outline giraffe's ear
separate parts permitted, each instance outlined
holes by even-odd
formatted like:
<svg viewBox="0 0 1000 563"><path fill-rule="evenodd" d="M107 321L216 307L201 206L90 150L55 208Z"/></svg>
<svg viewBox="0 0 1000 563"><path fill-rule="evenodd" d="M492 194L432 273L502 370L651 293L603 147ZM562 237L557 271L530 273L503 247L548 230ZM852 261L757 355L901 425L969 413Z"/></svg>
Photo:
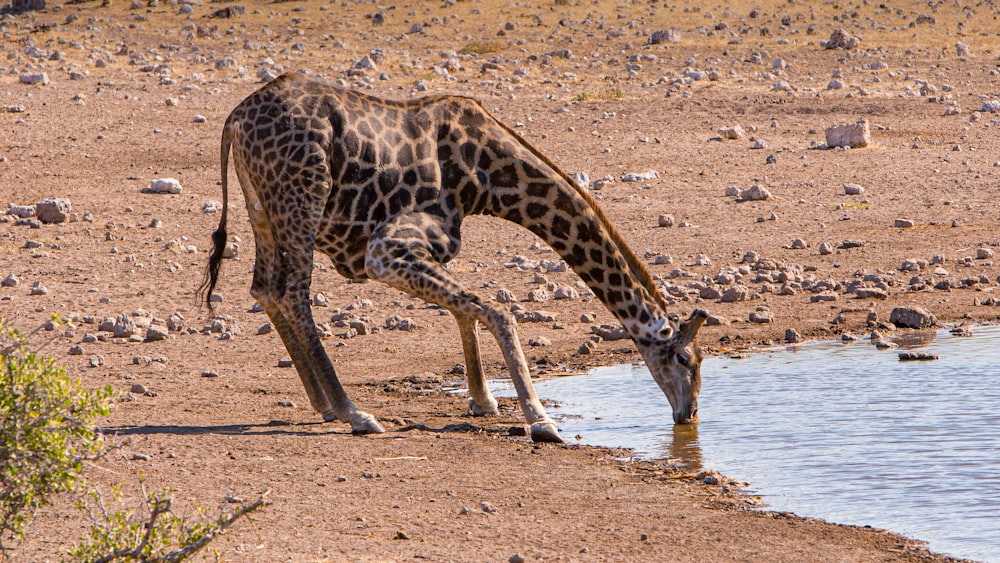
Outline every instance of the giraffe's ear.
<svg viewBox="0 0 1000 563"><path fill-rule="evenodd" d="M681 324L679 337L685 344L694 340L698 331L705 322L709 315L707 311L703 309L695 309L689 318Z"/></svg>

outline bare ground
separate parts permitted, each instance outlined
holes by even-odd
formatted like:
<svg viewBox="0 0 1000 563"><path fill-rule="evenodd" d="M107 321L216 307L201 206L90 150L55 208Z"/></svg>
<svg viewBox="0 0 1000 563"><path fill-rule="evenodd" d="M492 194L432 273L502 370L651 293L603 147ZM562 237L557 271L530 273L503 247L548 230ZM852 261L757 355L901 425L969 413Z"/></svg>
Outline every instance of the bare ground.
<svg viewBox="0 0 1000 563"><path fill-rule="evenodd" d="M314 274L316 321L327 322L338 310L367 315L377 327L394 315L411 318L418 328L345 338L331 321L327 348L353 399L386 423L387 434L355 438L344 424L319 424L292 369L276 367L286 354L276 333L257 335L265 316L249 312L253 243L240 196L234 197L231 230L240 240L240 258L223 264L221 333L194 300L218 215L202 212L205 202L220 199L217 142L227 111L258 86L257 70L303 70L395 98L434 92L473 95L567 171L614 179L592 192L625 238L664 283L679 315L705 306L720 322L701 331L702 346L718 354L780 343L789 328L810 339L868 334L870 311L884 324L896 306L924 306L941 324L996 321L997 154L996 113L973 114L997 94L996 14L986 7L897 3L890 7L769 2L732 10L702 2L506 4L480 2L341 4L313 1L245 4L246 14L226 19L204 17L225 4L194 5L190 16L172 6L69 4L0 20L5 57L0 68L0 192L8 203L28 205L47 197L69 197L76 220L33 228L12 218L0 224L0 278L13 274L21 283L0 289L0 315L22 329L40 325L56 312L74 321L45 348L89 386L111 384L122 396L105 428L122 449L88 470L87 479L105 488L122 481L136 503L140 474L151 488L173 486L179 505L212 505L226 494L249 499L267 491L273 504L214 544L225 561L506 560L516 552L529 560L774 561L903 561L944 559L892 533L758 511L727 482L706 486L670 460L637 463L618 450L532 444L507 432L521 424L514 403L504 401L500 418L469 417L464 399L441 391L461 378L448 372L463 359L453 320L441 311L379 284L348 284L320 259ZM547 261L558 258L526 230L492 219L472 218L465 223L463 249L450 271L488 296L505 287L521 298L547 282L573 287L576 275L509 268L514 256ZM629 341L599 342L591 355L576 354L595 326L615 319L585 291L582 298L520 305L557 314L557 322L522 324L522 340L547 338L552 344L525 351L540 373L639 360ZM10 555L14 561L54 561L87 527L67 497L43 511ZM123 314L156 323L178 313L187 328L158 343L116 339L98 330L101 319ZM818 150L826 126L869 119L875 145L859 150ZM767 260L807 284L829 279L834 301L814 301L807 287L782 296ZM703 288L727 289L715 276L741 274L754 299L732 303L701 297ZM862 38L858 49L826 50L818 44L838 27ZM177 177L185 188L178 196L142 193L153 178ZM773 197L754 203L725 195L727 187L765 186ZM375 70L348 77L348 69L375 47L385 51ZM675 27L682 35L679 43L648 45L649 32ZM742 140L720 140L716 129L739 123L749 134ZM503 376L499 351L491 344L484 349L491 376ZM858 299L852 284L884 288L885 298ZM688 70L718 72L717 78L675 83ZM621 175L653 169L660 178L627 184ZM20 75L45 71L48 85L22 85ZM774 318L771 323L749 323L749 314L763 308ZM821 255L820 243L840 247L845 240L865 243ZM845 196L844 183L861 184L864 195ZM673 215L674 227L658 227L660 214ZM673 263L652 265L657 254L670 254ZM845 88L827 89L837 70ZM894 228L895 219L913 220L912 228ZM749 251L766 262L745 263ZM905 259L920 270L901 271ZM772 89L781 80L795 90Z"/></svg>

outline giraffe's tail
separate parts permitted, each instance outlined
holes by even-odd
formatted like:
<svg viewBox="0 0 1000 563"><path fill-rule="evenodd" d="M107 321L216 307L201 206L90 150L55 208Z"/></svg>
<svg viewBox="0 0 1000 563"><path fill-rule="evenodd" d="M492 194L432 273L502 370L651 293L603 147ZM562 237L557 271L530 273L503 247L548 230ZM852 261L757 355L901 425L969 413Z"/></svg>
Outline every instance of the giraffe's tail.
<svg viewBox="0 0 1000 563"><path fill-rule="evenodd" d="M196 299L199 303L204 302L211 312L214 308L211 297L218 280L223 256L228 239L227 232L228 204L228 168L230 152L233 140L233 131L235 131L229 119L223 129L220 154L221 162L222 206L220 221L218 228L212 234L213 246L203 280L196 294Z"/></svg>

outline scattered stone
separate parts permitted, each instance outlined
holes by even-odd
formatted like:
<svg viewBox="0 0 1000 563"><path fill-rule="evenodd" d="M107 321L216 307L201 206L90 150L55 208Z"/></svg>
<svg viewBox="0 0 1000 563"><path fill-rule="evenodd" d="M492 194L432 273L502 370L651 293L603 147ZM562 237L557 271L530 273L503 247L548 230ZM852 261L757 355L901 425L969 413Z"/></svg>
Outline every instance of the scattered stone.
<svg viewBox="0 0 1000 563"><path fill-rule="evenodd" d="M759 201L766 200L772 197L771 193L767 189L760 185L754 184L748 188L740 191L738 200L743 201Z"/></svg>
<svg viewBox="0 0 1000 563"><path fill-rule="evenodd" d="M860 43L860 39L851 35L841 28L833 30L829 39L825 42L821 41L820 44L827 49L852 49L857 47Z"/></svg>
<svg viewBox="0 0 1000 563"><path fill-rule="evenodd" d="M921 307L895 307L890 314L889 322L898 327L904 328L921 329L930 327L934 325L936 321L933 315Z"/></svg>
<svg viewBox="0 0 1000 563"><path fill-rule="evenodd" d="M534 347L542 347L551 346L552 342L547 338L539 336L540 337L530 338L528 340L528 345Z"/></svg>
<svg viewBox="0 0 1000 563"><path fill-rule="evenodd" d="M838 248L843 249L847 249L866 246L867 242L862 240L843 240L838 246Z"/></svg>
<svg viewBox="0 0 1000 563"><path fill-rule="evenodd" d="M767 148L769 145L766 140L762 139L756 139L753 144L750 148L756 150Z"/></svg>
<svg viewBox="0 0 1000 563"><path fill-rule="evenodd" d="M588 189L590 188L591 182L589 175L583 172L579 172L575 173L570 173L569 177L578 184L581 188Z"/></svg>
<svg viewBox="0 0 1000 563"><path fill-rule="evenodd" d="M113 332L115 338L128 338L134 335L138 332L138 328L131 316L123 314L115 318L112 332Z"/></svg>
<svg viewBox="0 0 1000 563"><path fill-rule="evenodd" d="M479 504L482 510L487 513L497 513L497 508L489 502L484 501Z"/></svg>
<svg viewBox="0 0 1000 563"><path fill-rule="evenodd" d="M146 330L145 339L146 342L152 342L164 340L168 337L168 329L154 325L150 325Z"/></svg>
<svg viewBox="0 0 1000 563"><path fill-rule="evenodd" d="M50 224L66 222L69 219L71 211L71 203L69 199L65 198L48 198L36 203L35 208L35 216L43 223Z"/></svg>
<svg viewBox="0 0 1000 563"><path fill-rule="evenodd" d="M648 170L641 173L627 173L621 177L621 182L641 182L650 181L659 178L659 173L654 170Z"/></svg>
<svg viewBox="0 0 1000 563"><path fill-rule="evenodd" d="M214 378L219 377L219 375L216 371L212 370L206 370L201 372L201 376L207 378Z"/></svg>
<svg viewBox="0 0 1000 563"><path fill-rule="evenodd" d="M46 287L37 282L33 286L29 291L29 295L34 296L41 295L45 295L49 293Z"/></svg>
<svg viewBox="0 0 1000 563"><path fill-rule="evenodd" d="M803 338L796 330L792 328L788 328L785 332L784 338L784 342L794 344L803 342Z"/></svg>
<svg viewBox="0 0 1000 563"><path fill-rule="evenodd" d="M182 191L182 187L179 181L173 178L161 178L152 180L149 187L143 190L144 193L163 194L180 194Z"/></svg>
<svg viewBox="0 0 1000 563"><path fill-rule="evenodd" d="M277 367L282 368L288 368L294 366L293 360L290 358L280 358L277 362Z"/></svg>
<svg viewBox="0 0 1000 563"><path fill-rule="evenodd" d="M718 129L718 132L723 139L732 140L742 140L746 134L743 128L738 124L731 127L726 127Z"/></svg>
<svg viewBox="0 0 1000 563"><path fill-rule="evenodd" d="M554 298L557 300L571 299L570 300L579 298L579 294L575 288L571 287L559 287L554 294Z"/></svg>
<svg viewBox="0 0 1000 563"><path fill-rule="evenodd" d="M591 327L591 331L605 341L611 341L622 340L630 337L623 327L609 324L601 324L603 325Z"/></svg>
<svg viewBox="0 0 1000 563"><path fill-rule="evenodd" d="M12 273L5 278L0 282L0 286L5 287L16 287L20 283L20 279Z"/></svg>
<svg viewBox="0 0 1000 563"><path fill-rule="evenodd" d="M987 248L981 247L976 250L976 259L982 260L986 259L990 259L994 257L994 250Z"/></svg>
<svg viewBox="0 0 1000 563"><path fill-rule="evenodd" d="M46 72L38 72L36 73L29 73L21 74L19 78L22 84L31 85L46 85L50 82Z"/></svg>
<svg viewBox="0 0 1000 563"><path fill-rule="evenodd" d="M936 354L925 352L906 351L898 354L899 361L927 361L938 360L939 356Z"/></svg>
<svg viewBox="0 0 1000 563"><path fill-rule="evenodd" d="M912 228L915 224L913 220L902 218L896 218L893 224L894 228Z"/></svg>
<svg viewBox="0 0 1000 563"><path fill-rule="evenodd" d="M210 13L207 17L212 18L229 18L245 14L245 7L241 5L234 5L218 9Z"/></svg>
<svg viewBox="0 0 1000 563"><path fill-rule="evenodd" d="M667 214L661 214L658 218L658 227L672 227L675 223L674 216Z"/></svg>
<svg viewBox="0 0 1000 563"><path fill-rule="evenodd" d="M35 206L25 206L9 204L5 214L25 219L35 216L36 208Z"/></svg>
<svg viewBox="0 0 1000 563"><path fill-rule="evenodd" d="M846 195L862 195L865 193L865 189L861 185L850 183L846 183L848 184L844 184L844 191Z"/></svg>
<svg viewBox="0 0 1000 563"><path fill-rule="evenodd" d="M184 326L184 317L177 313L176 313L169 316L166 321L166 326L168 330L177 332L182 330Z"/></svg>
<svg viewBox="0 0 1000 563"><path fill-rule="evenodd" d="M384 325L386 329L391 330L412 331L417 328L417 324L412 319L401 317L395 315L386 319Z"/></svg>
<svg viewBox="0 0 1000 563"><path fill-rule="evenodd" d="M577 351L578 355L587 355L592 354L596 347L596 343L589 340L580 345Z"/></svg>
<svg viewBox="0 0 1000 563"><path fill-rule="evenodd" d="M832 245L828 241L820 244L818 249L820 255L828 255L832 254L834 249Z"/></svg>
<svg viewBox="0 0 1000 563"><path fill-rule="evenodd" d="M651 33L648 40L649 44L678 43L681 41L681 33L675 29L670 29L668 30L661 30Z"/></svg>
<svg viewBox="0 0 1000 563"><path fill-rule="evenodd" d="M510 290L504 288L500 288L497 292L495 299L498 303L512 303L518 301L514 295Z"/></svg>
<svg viewBox="0 0 1000 563"><path fill-rule="evenodd" d="M735 285L726 289L719 300L724 303L745 301L751 299L752 293L748 287L743 285Z"/></svg>
<svg viewBox="0 0 1000 563"><path fill-rule="evenodd" d="M750 313L748 319L750 323L764 324L773 322L773 314L769 311L763 310L761 311L754 311Z"/></svg>
<svg viewBox="0 0 1000 563"><path fill-rule="evenodd" d="M543 288L538 288L528 292L527 301L532 302L544 302L549 300L549 295L547 291Z"/></svg>
<svg viewBox="0 0 1000 563"><path fill-rule="evenodd" d="M869 146L872 142L869 122L864 118L856 122L831 127L825 130L827 148L833 148L840 147L861 148Z"/></svg>

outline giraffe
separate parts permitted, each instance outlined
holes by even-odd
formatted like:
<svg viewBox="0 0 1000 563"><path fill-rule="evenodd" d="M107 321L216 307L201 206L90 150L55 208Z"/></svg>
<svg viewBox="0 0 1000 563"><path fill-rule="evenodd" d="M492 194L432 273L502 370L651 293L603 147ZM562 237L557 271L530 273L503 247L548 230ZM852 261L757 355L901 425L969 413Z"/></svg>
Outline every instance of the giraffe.
<svg viewBox="0 0 1000 563"><path fill-rule="evenodd" d="M359 409L348 397L319 338L309 305L314 251L328 255L339 274L356 281L377 280L447 309L456 319L466 361L470 409L474 415L498 414L498 405L487 386L480 356L479 327L484 324L499 344L533 441L561 442L557 426L546 413L533 388L513 315L464 287L442 266L460 251L462 218L476 213L494 216L522 225L548 243L622 323L672 407L674 423L696 423L702 353L695 336L709 314L698 308L684 322L671 313L647 270L628 247L592 198L557 166L470 97L433 96L403 101L382 99L291 72L279 77L245 98L226 119L221 144L223 207L200 294L209 298L218 281L223 251L227 241L229 152L247 205L257 250L250 292L266 312L291 356L312 405L326 421L343 420L358 434L385 432L374 416Z"/></svg>

